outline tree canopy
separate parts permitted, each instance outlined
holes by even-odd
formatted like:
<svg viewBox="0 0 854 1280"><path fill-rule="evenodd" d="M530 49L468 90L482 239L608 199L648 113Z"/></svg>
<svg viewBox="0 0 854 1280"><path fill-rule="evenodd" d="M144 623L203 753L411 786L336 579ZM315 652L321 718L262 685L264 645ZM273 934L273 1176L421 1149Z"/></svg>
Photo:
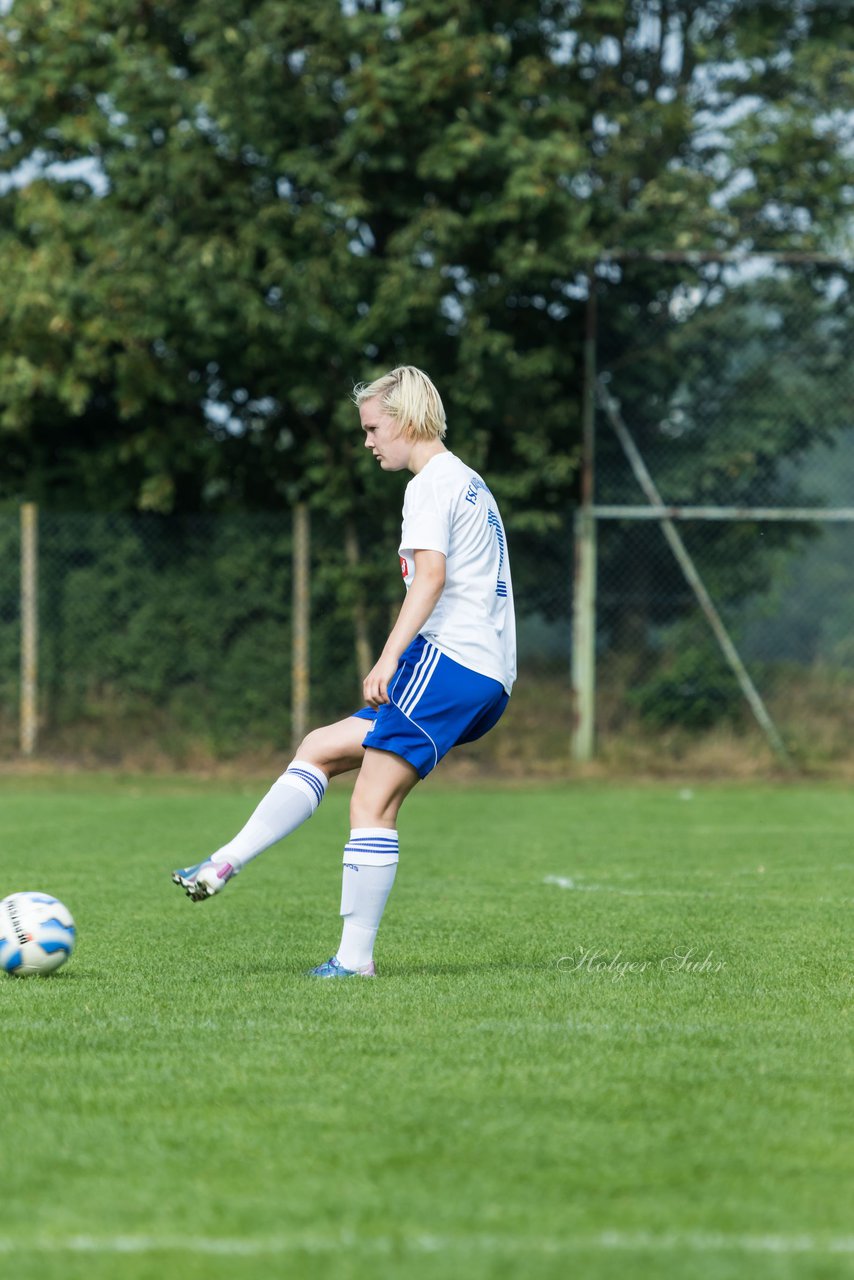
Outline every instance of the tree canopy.
<svg viewBox="0 0 854 1280"><path fill-rule="evenodd" d="M485 469L516 525L547 529L573 494L579 446L584 306L591 267L605 249L841 249L850 210L850 107L854 60L841 37L842 7L805 0L698 0L495 0L364 0L169 0L14 0L0 18L0 253L6 271L0 301L0 419L4 456L0 498L32 497L58 508L173 511L278 508L301 496L344 517L377 483L361 453L348 393L353 383L404 361L430 370L447 401L453 444ZM615 307L614 335L630 313Z"/></svg>

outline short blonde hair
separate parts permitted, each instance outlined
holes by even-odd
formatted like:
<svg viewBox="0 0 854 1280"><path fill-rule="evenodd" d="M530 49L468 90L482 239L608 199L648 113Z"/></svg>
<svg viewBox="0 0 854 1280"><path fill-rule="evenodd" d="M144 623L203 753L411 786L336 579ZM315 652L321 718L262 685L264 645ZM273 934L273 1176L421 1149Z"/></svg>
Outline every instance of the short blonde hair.
<svg viewBox="0 0 854 1280"><path fill-rule="evenodd" d="M397 421L407 438L413 440L444 439L447 427L444 407L436 387L423 371L413 366L400 366L368 384L358 384L353 391L353 402L358 406L376 397L385 412Z"/></svg>

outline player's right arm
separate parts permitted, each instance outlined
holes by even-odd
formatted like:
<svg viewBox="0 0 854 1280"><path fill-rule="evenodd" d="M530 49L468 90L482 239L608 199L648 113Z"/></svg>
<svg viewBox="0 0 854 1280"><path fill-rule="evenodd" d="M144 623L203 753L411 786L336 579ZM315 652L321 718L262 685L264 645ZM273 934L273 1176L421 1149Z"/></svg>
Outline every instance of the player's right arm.
<svg viewBox="0 0 854 1280"><path fill-rule="evenodd" d="M388 685L396 670L401 655L419 632L433 612L445 586L446 558L441 552L430 550L415 550L414 555L415 573L396 621L377 662L364 681L363 688L366 703L375 708L389 701Z"/></svg>

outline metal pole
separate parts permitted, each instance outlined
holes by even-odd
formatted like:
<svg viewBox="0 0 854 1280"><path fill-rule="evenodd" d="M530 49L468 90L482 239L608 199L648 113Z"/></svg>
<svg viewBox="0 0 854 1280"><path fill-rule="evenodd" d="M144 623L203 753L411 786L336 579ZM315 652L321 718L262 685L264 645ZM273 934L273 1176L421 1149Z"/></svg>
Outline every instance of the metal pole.
<svg viewBox="0 0 854 1280"><path fill-rule="evenodd" d="M297 503L293 512L293 543L292 556L293 576L292 599L292 740L294 749L298 746L308 730L310 658L310 518L307 503Z"/></svg>
<svg viewBox="0 0 854 1280"><path fill-rule="evenodd" d="M579 509L575 518L575 578L573 604L572 678L574 701L574 717L572 739L572 755L575 760L583 762L593 759L595 740L595 656L596 524L594 519L585 509Z"/></svg>
<svg viewBox="0 0 854 1280"><path fill-rule="evenodd" d="M20 748L23 755L29 757L35 754L37 743L38 717L37 713L38 691L38 509L35 503L24 503L21 507L21 682L20 705Z"/></svg>
<svg viewBox="0 0 854 1280"><path fill-rule="evenodd" d="M775 508L741 507L671 506L597 505L592 510L597 519L644 520L695 520L729 522L805 522L854 523L854 508Z"/></svg>
<svg viewBox="0 0 854 1280"><path fill-rule="evenodd" d="M595 643L596 621L596 524L593 508L595 481L596 340L597 323L595 270L588 276L588 296L585 316L584 371L582 414L581 506L575 521L575 540L572 645L573 722L571 748L573 759L582 762L591 760L594 752L595 728Z"/></svg>

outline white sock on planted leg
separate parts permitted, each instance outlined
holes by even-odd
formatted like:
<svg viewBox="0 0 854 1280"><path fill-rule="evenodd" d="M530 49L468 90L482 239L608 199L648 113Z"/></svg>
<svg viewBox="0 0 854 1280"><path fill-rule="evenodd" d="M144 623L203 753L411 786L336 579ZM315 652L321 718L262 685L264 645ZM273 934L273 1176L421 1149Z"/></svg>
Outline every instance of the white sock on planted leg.
<svg viewBox="0 0 854 1280"><path fill-rule="evenodd" d="M337 952L337 959L344 968L355 970L367 967L372 961L374 943L386 903L395 879L399 855L398 835L396 830L380 828L354 828L344 851L343 864L341 914L344 920L341 942Z"/></svg>
<svg viewBox="0 0 854 1280"><path fill-rule="evenodd" d="M277 841L290 834L314 813L325 793L329 781L325 773L313 764L295 759L263 798L240 832L228 843L210 856L215 865L229 864L237 871Z"/></svg>

